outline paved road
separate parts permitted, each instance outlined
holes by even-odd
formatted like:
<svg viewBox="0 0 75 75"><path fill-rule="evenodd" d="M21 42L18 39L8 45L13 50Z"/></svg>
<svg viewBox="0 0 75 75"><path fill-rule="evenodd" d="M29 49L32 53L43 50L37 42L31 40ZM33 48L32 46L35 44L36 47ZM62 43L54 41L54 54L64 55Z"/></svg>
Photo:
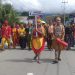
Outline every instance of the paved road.
<svg viewBox="0 0 75 75"><path fill-rule="evenodd" d="M0 53L0 75L27 75L27 73L33 73L33 75L75 75L75 51L63 51L61 56L62 60L62 61L57 64L52 64L52 60L54 59L54 51L43 51L41 55L41 63L39 64L36 62L32 62L32 57L33 59L34 55L33 51L21 50L16 50L10 49L12 50L6 50Z"/></svg>

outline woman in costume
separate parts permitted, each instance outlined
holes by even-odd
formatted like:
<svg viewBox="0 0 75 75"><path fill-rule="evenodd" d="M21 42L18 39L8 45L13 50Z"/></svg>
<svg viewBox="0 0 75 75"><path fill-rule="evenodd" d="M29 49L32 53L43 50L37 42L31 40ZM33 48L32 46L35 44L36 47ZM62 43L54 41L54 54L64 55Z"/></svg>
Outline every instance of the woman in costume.
<svg viewBox="0 0 75 75"><path fill-rule="evenodd" d="M39 22L37 25L37 29L35 26L32 33L32 50L34 51L35 55L34 59L32 60L37 60L38 64L39 63L40 55L43 50L44 50L45 41L44 37L45 35L44 28Z"/></svg>
<svg viewBox="0 0 75 75"><path fill-rule="evenodd" d="M13 44L13 48L16 48L17 42L17 29L15 25L15 23L12 29L12 38Z"/></svg>
<svg viewBox="0 0 75 75"><path fill-rule="evenodd" d="M17 23L16 26L15 26L17 30L17 41L16 39L17 45L19 45L19 37L18 30L20 27L19 23L18 25Z"/></svg>
<svg viewBox="0 0 75 75"><path fill-rule="evenodd" d="M3 51L5 43L7 42L8 44L8 48L10 48L10 42L11 30L11 26L10 28L9 24L7 20L5 20L3 25L2 26L2 38L0 47Z"/></svg>
<svg viewBox="0 0 75 75"><path fill-rule="evenodd" d="M26 35L25 29L23 24L21 24L19 29L18 30L19 38L19 42L21 49L27 48L26 47L26 39L25 35Z"/></svg>

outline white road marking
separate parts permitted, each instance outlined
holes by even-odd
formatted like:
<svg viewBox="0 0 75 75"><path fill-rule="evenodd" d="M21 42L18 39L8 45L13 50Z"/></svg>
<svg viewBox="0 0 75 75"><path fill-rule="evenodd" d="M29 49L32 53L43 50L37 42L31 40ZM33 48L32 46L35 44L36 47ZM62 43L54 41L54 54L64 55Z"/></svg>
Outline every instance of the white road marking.
<svg viewBox="0 0 75 75"><path fill-rule="evenodd" d="M27 73L27 75L33 75L33 73Z"/></svg>

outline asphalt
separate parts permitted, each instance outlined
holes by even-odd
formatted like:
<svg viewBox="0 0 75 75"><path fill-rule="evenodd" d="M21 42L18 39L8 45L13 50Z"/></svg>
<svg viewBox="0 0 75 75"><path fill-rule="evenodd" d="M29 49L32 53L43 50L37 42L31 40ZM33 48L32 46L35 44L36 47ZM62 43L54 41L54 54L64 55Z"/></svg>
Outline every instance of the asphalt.
<svg viewBox="0 0 75 75"><path fill-rule="evenodd" d="M74 49L72 50L68 50L67 52L66 50L62 51L61 55L61 59L63 59L57 64L52 64L52 62L54 59L54 50L52 51L44 50L41 54L40 59L41 57L40 62L40 64L36 62L32 61L32 60L34 56L34 55L33 51L24 50L16 49L7 49L4 51L0 52L0 75L75 75L75 53Z"/></svg>

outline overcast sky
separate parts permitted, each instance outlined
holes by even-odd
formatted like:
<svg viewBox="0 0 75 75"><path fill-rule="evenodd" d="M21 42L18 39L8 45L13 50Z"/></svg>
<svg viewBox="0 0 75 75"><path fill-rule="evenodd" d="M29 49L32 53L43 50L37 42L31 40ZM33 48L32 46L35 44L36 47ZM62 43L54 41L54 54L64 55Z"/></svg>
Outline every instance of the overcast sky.
<svg viewBox="0 0 75 75"><path fill-rule="evenodd" d="M65 0L4 0L4 2L2 3L6 2L4 3L11 3L15 9L19 10L20 11L25 11L23 10L27 11L36 10L41 11L47 13L63 13L64 11L64 4L62 2ZM75 11L75 0L66 0L64 1L69 3L65 3L65 12L68 13ZM3 0L2 0L2 1L3 1Z"/></svg>

